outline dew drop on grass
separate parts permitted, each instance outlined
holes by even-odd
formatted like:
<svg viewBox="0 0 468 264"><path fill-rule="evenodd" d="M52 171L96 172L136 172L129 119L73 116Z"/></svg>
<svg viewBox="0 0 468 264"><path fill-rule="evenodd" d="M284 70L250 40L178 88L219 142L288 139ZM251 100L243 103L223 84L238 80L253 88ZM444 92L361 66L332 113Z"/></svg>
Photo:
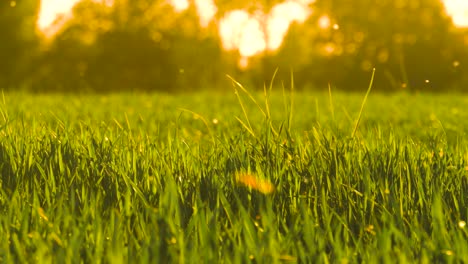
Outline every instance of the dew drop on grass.
<svg viewBox="0 0 468 264"><path fill-rule="evenodd" d="M259 230L262 234L264 231L264 230L261 226L257 221L254 221L255 228L256 227L258 228L258 232Z"/></svg>
<svg viewBox="0 0 468 264"><path fill-rule="evenodd" d="M464 227L465 229L466 223L465 221L464 221L459 221L458 224L459 227L463 229Z"/></svg>
<svg viewBox="0 0 468 264"><path fill-rule="evenodd" d="M444 250L443 253L448 256L451 256L455 253L451 250Z"/></svg>
<svg viewBox="0 0 468 264"><path fill-rule="evenodd" d="M38 209L38 213L41 219L46 220L44 221L48 221L48 217L46 215L44 210L42 209L44 208L39 207Z"/></svg>
<svg viewBox="0 0 468 264"><path fill-rule="evenodd" d="M374 226L372 225L368 225L365 229L365 231L371 234L372 235L376 235L375 231L374 230Z"/></svg>

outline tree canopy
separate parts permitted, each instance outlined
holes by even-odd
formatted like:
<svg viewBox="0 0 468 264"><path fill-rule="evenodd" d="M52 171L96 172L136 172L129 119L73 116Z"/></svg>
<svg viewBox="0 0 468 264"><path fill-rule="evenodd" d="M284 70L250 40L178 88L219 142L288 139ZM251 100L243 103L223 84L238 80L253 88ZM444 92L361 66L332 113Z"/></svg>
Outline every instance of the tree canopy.
<svg viewBox="0 0 468 264"><path fill-rule="evenodd" d="M216 1L218 14L210 24L200 26L195 0L189 1L189 8L179 12L166 0L115 0L111 7L102 1L83 0L73 7L73 15L51 39L38 35L35 23L39 9L40 0L19 1L3 1L0 5L0 31L2 38L0 49L0 88L13 89L20 87L34 91L62 91L71 92L94 91L181 91L205 89L221 89L228 84L224 74L236 76L261 88L271 77L276 68L280 69L279 79L288 78L292 69L297 88L311 88L325 89L330 83L344 90L363 89L368 82L373 68L377 69L375 88L388 91L409 90L443 91L454 88L467 91L468 73L468 34L466 30L456 29L447 15L441 0L392 1L388 0L316 0L311 6L313 13L304 23L296 23L291 26L280 48L272 52L265 52L250 58L248 67L242 70L237 63L240 57L238 52L224 50L218 30L219 20L230 10L243 9L252 14L259 11L266 15L279 1Z"/></svg>
<svg viewBox="0 0 468 264"><path fill-rule="evenodd" d="M36 47L38 40L35 31L35 26L39 5L39 0L24 0L20 1L0 1L0 32L1 36L0 53L0 87L7 88L19 85L26 77L29 73L30 66L32 66L30 60L35 57Z"/></svg>

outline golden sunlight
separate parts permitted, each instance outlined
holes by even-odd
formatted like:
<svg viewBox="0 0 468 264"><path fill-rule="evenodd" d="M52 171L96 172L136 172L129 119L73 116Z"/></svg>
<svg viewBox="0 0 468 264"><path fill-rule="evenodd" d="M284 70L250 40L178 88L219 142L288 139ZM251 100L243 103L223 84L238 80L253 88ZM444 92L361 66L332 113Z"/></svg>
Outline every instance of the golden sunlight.
<svg viewBox="0 0 468 264"><path fill-rule="evenodd" d="M238 173L236 176L236 181L240 184L251 189L258 191L264 194L270 194L275 191L275 186L269 181L256 176L256 175L244 173Z"/></svg>
<svg viewBox="0 0 468 264"><path fill-rule="evenodd" d="M468 27L468 1L464 0L444 0L445 7L447 12L452 18L454 25L458 27Z"/></svg>
<svg viewBox="0 0 468 264"><path fill-rule="evenodd" d="M268 50L275 50L279 48L290 25L294 21L301 22L305 21L313 11L308 7L314 0L287 0L282 3L275 5L267 15L259 11L253 13L249 13L243 10L234 10L226 13L219 21L219 32L225 49L230 50L238 50L240 55L243 57L242 64L247 64L247 58ZM39 14L37 24L38 29L47 35L52 35L60 26L60 22L66 21L70 16L70 10L80 0L42 0ZM459 27L468 27L468 0L444 0L445 7L447 12L452 18L455 25ZM213 0L195 0L197 10L201 17L200 22L202 26L206 26L213 19L217 12L217 8ZM182 11L189 7L189 0L169 0L177 11ZM339 27L336 25L332 25L329 16L322 16L319 20L318 28ZM94 0L112 6L113 0Z"/></svg>
<svg viewBox="0 0 468 264"><path fill-rule="evenodd" d="M37 22L37 27L42 31L46 30L49 27L55 22L57 18L63 17L67 16L72 8L80 0L42 0L41 2L39 14Z"/></svg>
<svg viewBox="0 0 468 264"><path fill-rule="evenodd" d="M229 12L220 20L219 27L220 36L223 41L223 47L227 50L238 50L241 57L239 64L243 69L248 66L248 58L267 50L275 50L280 47L291 23L296 22L304 22L312 12L308 5L314 1L306 0L287 0L285 2L275 5L268 14L264 14L259 10L251 14L243 10L236 10Z"/></svg>
<svg viewBox="0 0 468 264"><path fill-rule="evenodd" d="M189 1L187 0L171 0L172 4L174 7L176 11L182 11L188 8L189 6Z"/></svg>

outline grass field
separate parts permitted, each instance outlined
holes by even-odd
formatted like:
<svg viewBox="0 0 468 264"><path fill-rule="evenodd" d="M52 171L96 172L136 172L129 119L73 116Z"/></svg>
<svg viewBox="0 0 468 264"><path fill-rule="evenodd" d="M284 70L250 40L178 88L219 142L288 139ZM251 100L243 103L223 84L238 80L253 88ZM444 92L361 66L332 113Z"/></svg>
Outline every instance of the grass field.
<svg viewBox="0 0 468 264"><path fill-rule="evenodd" d="M468 110L468 96L417 94L370 94L357 124L364 94L324 93L270 93L266 100L262 93L254 94L253 99L239 88L237 94L216 94L166 95L162 94L52 95L5 94L0 102L0 263L129 263L250 263L468 263Z"/></svg>

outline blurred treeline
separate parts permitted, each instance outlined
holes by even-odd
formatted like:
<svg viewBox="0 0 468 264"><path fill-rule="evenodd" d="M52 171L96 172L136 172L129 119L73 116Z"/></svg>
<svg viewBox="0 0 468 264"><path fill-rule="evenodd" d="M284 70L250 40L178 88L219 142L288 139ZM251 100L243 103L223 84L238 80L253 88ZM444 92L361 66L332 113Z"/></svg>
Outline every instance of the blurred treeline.
<svg viewBox="0 0 468 264"><path fill-rule="evenodd" d="M242 70L238 65L240 55L236 52L223 50L217 25L224 13L235 8L244 8L252 12L259 8L266 14L277 1L217 1L218 12L214 20L207 26L201 26L193 0L187 11L177 12L164 0L115 0L112 8L100 2L84 0L74 7L71 19L63 25L54 37L48 38L38 31L35 24L40 6L40 0L0 1L0 86L3 90L56 91L177 91L208 89L230 89L226 73L244 83L260 88L272 78L275 69L279 68L278 81L289 82L292 70L296 88L311 89L327 89L328 84L343 90L366 89L373 67L377 69L374 89L389 91L408 90L446 91L451 90L468 91L468 32L464 30L455 28L439 0L318 0L312 5L313 13L304 24L292 24L280 50L265 52L249 59L249 66ZM330 27L318 27L319 22L327 14L329 18Z"/></svg>

